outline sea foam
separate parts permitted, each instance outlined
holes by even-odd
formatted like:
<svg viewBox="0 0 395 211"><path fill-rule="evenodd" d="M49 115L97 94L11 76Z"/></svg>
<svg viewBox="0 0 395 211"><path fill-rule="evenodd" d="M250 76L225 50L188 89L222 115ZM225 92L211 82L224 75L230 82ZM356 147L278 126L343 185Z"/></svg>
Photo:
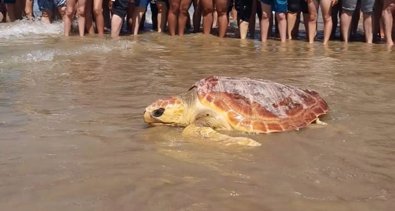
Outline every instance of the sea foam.
<svg viewBox="0 0 395 211"><path fill-rule="evenodd" d="M47 36L49 35L54 36L61 35L63 32L63 23L57 22L55 22L51 24L42 23L41 21L20 20L10 23L6 23L0 24L0 39L27 38L25 37L34 36L41 36L39 35Z"/></svg>

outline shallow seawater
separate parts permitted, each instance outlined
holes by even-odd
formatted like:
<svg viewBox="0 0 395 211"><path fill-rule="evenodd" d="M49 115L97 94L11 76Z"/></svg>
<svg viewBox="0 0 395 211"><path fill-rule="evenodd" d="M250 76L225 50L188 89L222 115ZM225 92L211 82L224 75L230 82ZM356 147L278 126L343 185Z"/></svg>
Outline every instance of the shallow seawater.
<svg viewBox="0 0 395 211"><path fill-rule="evenodd" d="M395 209L395 110L395 53L383 45L367 45L357 42L346 46L339 42L331 42L327 48L318 42L310 46L302 41L290 41L285 46L274 40L264 44L254 40L222 39L192 33L182 38L153 33L146 33L137 37L124 37L118 41L88 37L82 39L78 37L63 38L61 23L47 26L36 23L17 22L13 24L0 24L0 210L239 210L330 210L387 211ZM143 109L155 99L184 92L196 81L209 75L242 76L271 80L318 91L329 104L331 112L322 119L329 124L325 126L314 125L299 131L265 135L246 135L262 143L261 147L250 148L184 140L181 134L183 128L163 127L147 127L142 120Z"/></svg>

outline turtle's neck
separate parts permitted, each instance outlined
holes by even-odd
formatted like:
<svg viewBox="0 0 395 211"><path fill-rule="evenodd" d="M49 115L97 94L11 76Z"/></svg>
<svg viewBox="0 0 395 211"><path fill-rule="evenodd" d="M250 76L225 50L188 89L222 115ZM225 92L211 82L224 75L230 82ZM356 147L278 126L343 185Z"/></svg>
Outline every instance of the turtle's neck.
<svg viewBox="0 0 395 211"><path fill-rule="evenodd" d="M194 122L196 118L196 116L199 112L200 108L199 107L200 103L198 102L196 92L193 90L191 90L179 96L179 98L183 101L185 110L182 120L180 120L180 122L182 126L186 126Z"/></svg>

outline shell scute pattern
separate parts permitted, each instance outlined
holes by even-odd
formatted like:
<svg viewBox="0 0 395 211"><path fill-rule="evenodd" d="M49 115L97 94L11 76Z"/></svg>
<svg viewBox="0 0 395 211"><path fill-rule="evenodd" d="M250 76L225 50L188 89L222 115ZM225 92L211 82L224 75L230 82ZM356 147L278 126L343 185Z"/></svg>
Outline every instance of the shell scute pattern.
<svg viewBox="0 0 395 211"><path fill-rule="evenodd" d="M316 92L309 90L303 90L298 88L264 80L254 80L247 78L237 78L212 76L201 80L195 84L197 95L203 105L210 107L218 112L222 112L232 126L237 129L248 132L267 133L284 131L302 128L306 126L328 111L328 107L325 101Z"/></svg>

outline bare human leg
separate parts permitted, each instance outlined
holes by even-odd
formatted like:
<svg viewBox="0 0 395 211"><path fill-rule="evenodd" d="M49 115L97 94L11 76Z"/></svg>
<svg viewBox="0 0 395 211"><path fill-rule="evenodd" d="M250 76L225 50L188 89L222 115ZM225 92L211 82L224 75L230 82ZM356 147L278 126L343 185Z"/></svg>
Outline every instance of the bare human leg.
<svg viewBox="0 0 395 211"><path fill-rule="evenodd" d="M93 0L93 13L95 17L96 27L98 34L99 37L104 37L104 21L103 10L102 3L103 5L103 0Z"/></svg>
<svg viewBox="0 0 395 211"><path fill-rule="evenodd" d="M317 1L318 0L308 0L309 19L308 24L308 39L309 43L314 43L315 38L317 29L317 25L318 9L319 5Z"/></svg>
<svg viewBox="0 0 395 211"><path fill-rule="evenodd" d="M122 18L119 16L115 14L113 14L111 21L111 36L113 39L117 39L119 38L120 30L121 32L122 22Z"/></svg>
<svg viewBox="0 0 395 211"><path fill-rule="evenodd" d="M350 32L350 27L352 16L352 11L347 11L343 10L343 12L341 14L341 32L343 37L343 41L348 44Z"/></svg>
<svg viewBox="0 0 395 211"><path fill-rule="evenodd" d="M228 0L215 0L215 5L218 16L218 20L219 36L220 37L222 38L225 37L226 31L228 26L227 9L228 4Z"/></svg>
<svg viewBox="0 0 395 211"><path fill-rule="evenodd" d="M181 0L170 0L170 5L168 17L168 24L169 34L172 36L176 35L176 31L177 27L178 17L180 8Z"/></svg>
<svg viewBox="0 0 395 211"><path fill-rule="evenodd" d="M185 29L189 14L188 12L189 6L190 5L192 0L181 0L180 5L178 19L178 34L181 36L185 35L184 34Z"/></svg>
<svg viewBox="0 0 395 211"><path fill-rule="evenodd" d="M78 18L78 23L79 33L80 37L83 37L85 33L85 27L86 11L85 13L86 5L86 0L78 0L77 12Z"/></svg>
<svg viewBox="0 0 395 211"><path fill-rule="evenodd" d="M392 38L392 37L393 17L392 12L395 6L395 1L393 0L384 0L384 4L382 12L382 16L384 23L384 31L387 45L391 46L394 45Z"/></svg>
<svg viewBox="0 0 395 211"><path fill-rule="evenodd" d="M262 16L260 24L261 32L261 40L262 42L266 42L268 37L270 23L272 11L271 13L271 5L266 4L261 2L262 12Z"/></svg>
<svg viewBox="0 0 395 211"><path fill-rule="evenodd" d="M44 10L43 12L42 10L42 15L41 20L43 23L50 24L52 21L52 17L53 15L51 10Z"/></svg>
<svg viewBox="0 0 395 211"><path fill-rule="evenodd" d="M32 20L33 18L33 0L26 0L25 3L25 7L24 9L26 17L28 20Z"/></svg>
<svg viewBox="0 0 395 211"><path fill-rule="evenodd" d="M288 39L291 40L292 40L293 36L292 38L292 32L295 26L296 21L297 17L297 13L289 12L287 14L287 22L288 20L287 31Z"/></svg>
<svg viewBox="0 0 395 211"><path fill-rule="evenodd" d="M213 0L201 0L202 11L203 15L203 34L207 35L211 33L211 30L213 22L213 13L214 9Z"/></svg>
<svg viewBox="0 0 395 211"><path fill-rule="evenodd" d="M133 13L133 35L138 35L139 30L141 21L146 9L147 8L137 7L136 7Z"/></svg>
<svg viewBox="0 0 395 211"><path fill-rule="evenodd" d="M64 34L65 36L69 36L70 34L72 21L74 13L74 11L76 3L77 0L67 0L66 7L66 12L64 20Z"/></svg>
<svg viewBox="0 0 395 211"><path fill-rule="evenodd" d="M373 41L373 34L372 27L373 29L372 22L372 13L370 12L364 12L363 15L363 24L365 36L365 42L371 44Z"/></svg>
<svg viewBox="0 0 395 211"><path fill-rule="evenodd" d="M330 38L332 30L333 23L332 22L332 14L331 10L335 0L321 0L320 3L322 15L324 23L324 38L323 43L324 45L328 44L328 42Z"/></svg>
<svg viewBox="0 0 395 211"><path fill-rule="evenodd" d="M164 32L166 27L167 15L167 6L165 2L159 2L159 1L155 4L157 5L158 13L158 32Z"/></svg>

